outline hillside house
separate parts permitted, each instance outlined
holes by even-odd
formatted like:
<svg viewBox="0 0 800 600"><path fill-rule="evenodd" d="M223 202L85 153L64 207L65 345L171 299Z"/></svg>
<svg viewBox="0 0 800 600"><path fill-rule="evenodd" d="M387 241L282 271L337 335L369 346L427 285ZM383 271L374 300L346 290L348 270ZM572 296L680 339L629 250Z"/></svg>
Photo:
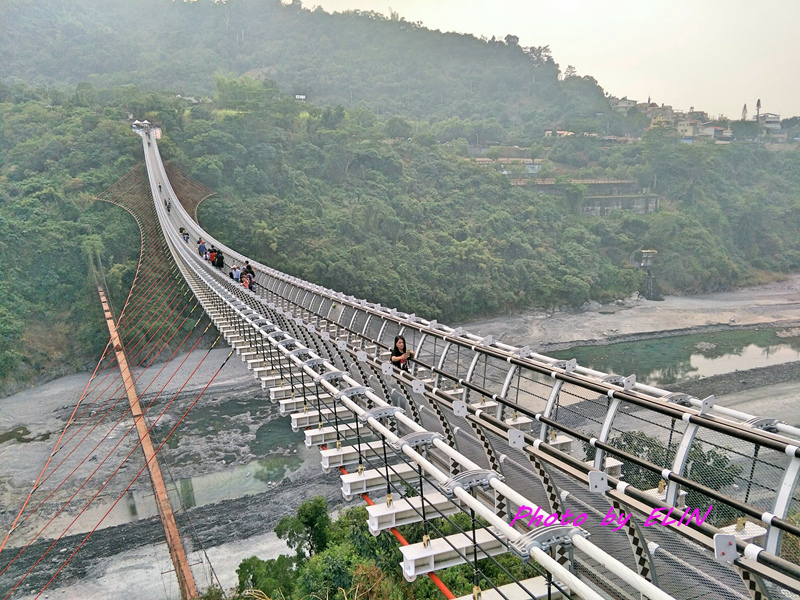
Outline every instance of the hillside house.
<svg viewBox="0 0 800 600"><path fill-rule="evenodd" d="M690 139L696 137L698 134L698 128L700 124L697 120L691 119L685 119L678 121L677 130L680 138L685 139Z"/></svg>
<svg viewBox="0 0 800 600"><path fill-rule="evenodd" d="M650 128L663 127L673 127L673 118L661 115L651 117L651 121Z"/></svg>
<svg viewBox="0 0 800 600"><path fill-rule="evenodd" d="M700 126L697 135L697 137L708 139L718 140L722 140L724 128L719 126L715 126L709 123L705 123Z"/></svg>
<svg viewBox="0 0 800 600"><path fill-rule="evenodd" d="M557 131L547 130L544 134L545 137L555 137L560 138L569 137L574 135L574 133L570 131Z"/></svg>
<svg viewBox="0 0 800 600"><path fill-rule="evenodd" d="M624 97L620 99L614 97L610 97L609 100L612 110L620 113L625 114L632 108L637 108L637 101Z"/></svg>
<svg viewBox="0 0 800 600"><path fill-rule="evenodd" d="M697 120L701 122L707 122L711 120L708 115L705 111L696 111L692 106L686 116L691 119Z"/></svg>
<svg viewBox="0 0 800 600"><path fill-rule="evenodd" d="M783 132L781 128L780 119L780 115L772 113L762 113L756 118L760 126L762 133L770 136L776 141L788 141L788 132Z"/></svg>
<svg viewBox="0 0 800 600"><path fill-rule="evenodd" d="M654 103L648 107L647 114L651 120L651 127L661 126L672 127L675 123L675 114L671 105L652 106Z"/></svg>

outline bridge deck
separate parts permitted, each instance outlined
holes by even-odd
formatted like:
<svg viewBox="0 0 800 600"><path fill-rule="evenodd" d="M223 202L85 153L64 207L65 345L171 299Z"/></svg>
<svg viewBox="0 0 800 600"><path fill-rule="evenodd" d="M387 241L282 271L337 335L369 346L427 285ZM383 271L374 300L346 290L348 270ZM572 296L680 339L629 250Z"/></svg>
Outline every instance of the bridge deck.
<svg viewBox="0 0 800 600"><path fill-rule="evenodd" d="M245 360L274 361L312 379L326 373L345 372L340 383L320 382L335 409L292 414L293 427L331 427L336 419L365 418L365 426L382 439L403 462L392 468L414 477L414 469L421 469L428 484L452 489L463 511L472 511L515 543L529 533L520 522L510 528L509 521L520 506L547 507L548 512L584 510L589 516L585 526L597 539L612 536L600 547L573 530L569 535L576 556L569 558L567 538L554 544L555 560L537 545L528 549L539 565L583 598L628 598L639 593L657 599L690 597L671 563L665 563L651 540L659 539L680 562L700 567L695 586L711 586L720 598L738 598L755 590L762 594L781 587L800 593L800 571L782 541L800 539L800 528L788 517L800 511L797 483L800 476L800 430L790 425L713 405L713 399L700 399L638 383L635 378L604 373L501 343L345 295L289 276L250 260L257 272L255 292L236 285L176 241L178 225L222 248L230 261L242 262L247 258L210 237L181 207L170 214L156 206L179 268L208 313ZM732 565L714 561L714 538L730 521L743 517L765 528L764 547L737 541L737 558ZM651 510L676 506L685 490L696 504L715 504L715 516L708 522L662 528L642 527ZM342 477L345 496L386 488L385 471L377 468ZM404 334L415 353L411 373L400 372L384 361L392 338ZM155 144L145 148L152 185L169 185ZM612 535L600 521L610 510L633 516ZM407 433L440 435L423 446L402 441ZM467 472L482 472L487 479L479 484L455 485ZM285 336L270 337L254 320L285 332ZM403 477L391 474L389 486L401 493ZM356 451L356 459L382 464L380 453L370 457ZM664 499L647 492L663 479ZM491 540L484 540L478 549L489 556L494 552ZM278 388L273 368L263 386ZM405 414L386 412L393 403L402 405ZM386 413L373 419L366 411L379 408ZM345 387L366 390L348 396ZM710 461L712 469L698 469L702 461ZM423 564L408 573L425 572Z"/></svg>

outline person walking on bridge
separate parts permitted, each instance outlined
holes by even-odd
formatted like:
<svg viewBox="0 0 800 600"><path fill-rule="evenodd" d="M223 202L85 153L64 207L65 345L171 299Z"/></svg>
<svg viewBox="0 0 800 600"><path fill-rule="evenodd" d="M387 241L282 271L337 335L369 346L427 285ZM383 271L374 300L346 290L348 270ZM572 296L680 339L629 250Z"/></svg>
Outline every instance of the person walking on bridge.
<svg viewBox="0 0 800 600"><path fill-rule="evenodd" d="M249 275L249 284L250 282L249 288L252 292L255 282L255 272L253 268L250 264L249 261L245 261L244 272Z"/></svg>
<svg viewBox="0 0 800 600"><path fill-rule="evenodd" d="M199 238L198 243L198 250L200 257L205 256L206 252L206 246L203 240Z"/></svg>

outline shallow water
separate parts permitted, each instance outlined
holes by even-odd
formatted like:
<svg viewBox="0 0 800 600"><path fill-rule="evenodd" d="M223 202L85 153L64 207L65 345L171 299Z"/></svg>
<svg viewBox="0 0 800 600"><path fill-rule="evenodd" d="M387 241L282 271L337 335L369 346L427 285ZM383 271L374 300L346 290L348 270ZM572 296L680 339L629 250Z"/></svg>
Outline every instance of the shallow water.
<svg viewBox="0 0 800 600"><path fill-rule="evenodd" d="M800 360L800 337L778 337L778 329L759 329L685 335L597 346L586 346L548 353L556 358L565 359L576 358L579 365L605 372L628 376L635 373L638 381L652 385L660 386L683 382L709 376L774 365Z"/></svg>
<svg viewBox="0 0 800 600"><path fill-rule="evenodd" d="M213 473L166 483L171 505L175 511L263 492L271 488L279 481L302 465L304 458L304 447L296 455L259 459L244 465L232 465L226 469ZM63 513L56 517L42 534L43 538L57 538L68 528L67 534L87 532L93 529L101 518L108 512L102 522L103 528L157 516L157 510L152 491L146 490L128 491L115 506L113 499L95 501L75 521L75 514Z"/></svg>
<svg viewBox="0 0 800 600"><path fill-rule="evenodd" d="M316 457L315 453L305 447L302 436L292 431L289 418L276 417L276 407L258 394L247 395L218 401L214 399L192 411L186 421L168 440L159 460L173 509L177 511L264 492L272 488L285 477ZM157 516L157 509L150 485L133 486L115 505L116 493L97 498L82 514L78 514L89 498L76 499L48 525L42 536L46 538L57 538L68 528L67 535L91 531L102 518L102 528ZM0 433L0 443L14 444L34 441L27 428L22 426ZM173 426L168 422L154 427L153 438L156 445ZM24 528L38 531L44 520L35 519ZM138 451L131 462L138 471ZM184 475L199 471L194 477ZM149 480L144 473L142 481ZM120 473L119 480L126 478ZM209 473L209 465L214 471Z"/></svg>

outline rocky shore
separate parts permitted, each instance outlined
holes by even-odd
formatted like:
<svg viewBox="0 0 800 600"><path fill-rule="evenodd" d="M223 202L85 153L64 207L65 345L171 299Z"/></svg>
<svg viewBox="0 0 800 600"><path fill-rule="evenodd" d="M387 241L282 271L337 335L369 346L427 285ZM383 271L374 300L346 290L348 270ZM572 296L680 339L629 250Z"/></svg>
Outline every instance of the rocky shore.
<svg viewBox="0 0 800 600"><path fill-rule="evenodd" d="M232 541L245 539L271 532L282 517L293 513L302 501L318 495L325 496L332 508L342 503L338 472L324 474L318 465L310 465L296 472L269 491L176 512L176 519L188 552L202 548L210 548ZM136 548L164 543L164 530L159 519L155 517L97 530L58 576L56 587L74 585L89 576L98 561ZM15 593L15 597L40 590L61 567L62 563L85 538L87 534L77 534L60 539ZM41 540L33 544L0 578L0 591L7 591L24 575L53 542L49 540ZM18 554L18 549L8 548L0 559L0 571Z"/></svg>
<svg viewBox="0 0 800 600"><path fill-rule="evenodd" d="M675 385L675 390L700 398L704 398L710 395L718 397L783 383L800 381L800 361L787 363L724 374L716 375Z"/></svg>

